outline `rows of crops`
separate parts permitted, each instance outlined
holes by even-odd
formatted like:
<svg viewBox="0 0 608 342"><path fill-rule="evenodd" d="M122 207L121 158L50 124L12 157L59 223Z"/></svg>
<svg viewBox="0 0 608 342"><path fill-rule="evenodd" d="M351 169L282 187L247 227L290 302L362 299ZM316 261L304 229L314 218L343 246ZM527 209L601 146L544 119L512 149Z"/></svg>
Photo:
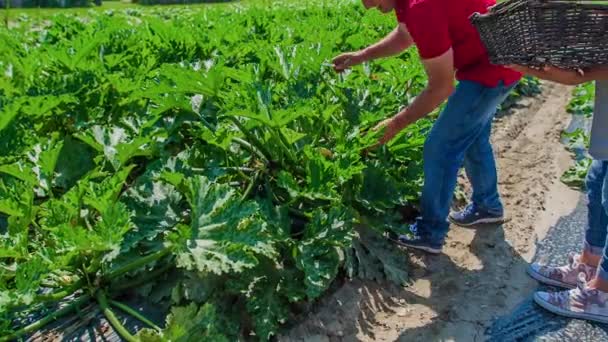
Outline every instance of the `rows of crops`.
<svg viewBox="0 0 608 342"><path fill-rule="evenodd" d="M353 276L404 283L407 279L403 257L379 237L385 229L394 229L402 222L404 209L416 200L421 183L421 150L432 117L409 128L387 146L369 151L379 136L369 129L412 99L426 83L414 51L336 76L328 63L337 52L361 48L388 33L395 20L352 4L302 8L285 5L272 8L226 8L137 10L80 16L60 15L47 22L22 16L7 29L0 30L0 247L0 342L26 335L94 300L111 323L126 340L233 340L241 335L267 340L290 316L296 306L320 297L338 276ZM170 312L165 328L159 328L120 302L138 294ZM133 315L151 328L137 332L124 329L115 313Z"/></svg>
<svg viewBox="0 0 608 342"><path fill-rule="evenodd" d="M581 189L585 187L585 179L591 163L591 158L587 152L590 140L589 131L594 105L595 85L592 81L584 84L577 86L573 92L573 97L568 106L567 111L574 115L574 119L570 128L562 134L563 138L568 150L574 154L575 159L574 163L561 177L562 182L574 188Z"/></svg>

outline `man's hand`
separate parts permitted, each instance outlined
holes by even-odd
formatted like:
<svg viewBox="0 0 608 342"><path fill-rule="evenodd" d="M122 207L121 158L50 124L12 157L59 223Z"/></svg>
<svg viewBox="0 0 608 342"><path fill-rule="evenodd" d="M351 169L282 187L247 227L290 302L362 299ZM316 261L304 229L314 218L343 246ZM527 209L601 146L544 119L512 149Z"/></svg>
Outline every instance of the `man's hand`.
<svg viewBox="0 0 608 342"><path fill-rule="evenodd" d="M384 120L375 126L372 130L377 131L384 128L384 134L379 140L378 144L373 147L385 144L394 138L399 132L405 128L403 122L400 118L400 114L398 114L394 117L390 118Z"/></svg>
<svg viewBox="0 0 608 342"><path fill-rule="evenodd" d="M507 67L525 74L537 77L541 79L547 80L563 84L570 85L577 85L588 81L583 72L581 71L568 70L554 67L552 66L546 66L539 70L524 66L516 65L509 65Z"/></svg>
<svg viewBox="0 0 608 342"><path fill-rule="evenodd" d="M349 53L344 53L334 58L333 61L334 70L337 72L341 72L365 61L362 56L361 52L347 52Z"/></svg>

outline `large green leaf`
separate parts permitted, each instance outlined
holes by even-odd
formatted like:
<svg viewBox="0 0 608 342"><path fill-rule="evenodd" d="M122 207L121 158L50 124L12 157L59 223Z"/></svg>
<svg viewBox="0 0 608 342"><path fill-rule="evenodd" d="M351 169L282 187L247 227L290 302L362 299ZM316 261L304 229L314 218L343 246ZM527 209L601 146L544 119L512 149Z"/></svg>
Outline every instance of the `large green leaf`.
<svg viewBox="0 0 608 342"><path fill-rule="evenodd" d="M37 184L37 179L35 174L32 169L28 166L24 165L18 162L16 163L4 165L0 165L0 173L3 173L9 175L26 182L27 183L33 185Z"/></svg>
<svg viewBox="0 0 608 342"><path fill-rule="evenodd" d="M123 203L115 203L112 205L105 207L91 227L85 227L72 220L46 229L52 233L60 254L67 255L68 259L73 255L77 255L81 254L95 256L91 254L96 251L103 261L109 262L113 260L118 256L124 235L132 228L132 224L130 220L130 215Z"/></svg>
<svg viewBox="0 0 608 342"><path fill-rule="evenodd" d="M55 171L56 173L55 184L60 187L67 190L76 184L76 182L95 167L94 160L94 156L95 152L90 147L78 140L69 137L64 140L63 146L58 157Z"/></svg>
<svg viewBox="0 0 608 342"><path fill-rule="evenodd" d="M17 180L4 180L0 176L0 213L8 214L8 232L14 234L26 232L29 228L29 226L36 214L36 208L34 205L34 193L31 185L22 182Z"/></svg>
<svg viewBox="0 0 608 342"><path fill-rule="evenodd" d="M363 183L359 194L358 199L367 209L383 211L387 209L395 208L398 205L404 204L400 183L384 168L374 165L370 165L363 171Z"/></svg>
<svg viewBox="0 0 608 342"><path fill-rule="evenodd" d="M38 180L38 184L40 188L38 192L38 196L44 196L52 190L53 185L56 175L55 171L60 153L63 147L63 141L58 141L54 139L45 144L37 144L28 155L30 162L34 164L33 170Z"/></svg>
<svg viewBox="0 0 608 342"><path fill-rule="evenodd" d="M55 109L61 105L78 103L78 99L73 95L67 94L55 96L54 95L38 96L32 96L28 97L27 102L22 108L22 111L26 114L32 116L36 118L43 116L52 116Z"/></svg>
<svg viewBox="0 0 608 342"><path fill-rule="evenodd" d="M0 111L0 133L4 130L19 113L21 107L22 101L17 101L7 105L3 106Z"/></svg>
<svg viewBox="0 0 608 342"><path fill-rule="evenodd" d="M103 212L108 208L112 206L117 202L120 195L123 191L125 187L127 178L136 165L132 165L122 169L118 172L104 179L100 182L85 182L86 188L86 193L83 198L83 203L90 206L99 212Z"/></svg>
<svg viewBox="0 0 608 342"><path fill-rule="evenodd" d="M353 244L353 248L347 251L347 269L350 277L357 276L360 278L367 279L379 282L383 282L387 280L395 284L404 285L408 283L408 274L407 270L408 260L407 255L395 245L389 244L384 236L368 228L361 227L358 231L358 238L354 239Z"/></svg>
<svg viewBox="0 0 608 342"><path fill-rule="evenodd" d="M339 208L333 207L326 213L319 209L316 210L310 223L306 225L304 238L293 251L297 262L297 267L305 273L305 281L307 294L309 298L313 299L319 297L329 286L336 276L339 268L343 260L343 248L350 246L351 240L354 233L352 229L352 217L348 211L344 208Z"/></svg>
<svg viewBox="0 0 608 342"><path fill-rule="evenodd" d="M174 187L161 181L154 179L154 173L150 172L143 175L125 192L121 199L134 214L133 220L134 228L125 238L123 246L123 250L127 250L133 247L142 241L149 241L154 239L160 234L173 228L180 220L180 203L182 196Z"/></svg>
<svg viewBox="0 0 608 342"><path fill-rule="evenodd" d="M170 173L165 177L172 181L184 194L190 206L190 225L180 227L180 237L184 240L183 245L178 247L180 251L177 257L178 266L183 267L189 270L195 269L202 272L209 272L217 274L239 272L256 266L258 262L258 255L275 258L276 252L267 224L260 216L258 206L253 202L241 202L240 197L235 191L225 184L213 184L207 178L200 176L189 178L171 177Z"/></svg>
<svg viewBox="0 0 608 342"><path fill-rule="evenodd" d="M200 307L191 304L183 307L174 307L167 318L166 326L161 333L148 329L144 329L137 335L142 342L188 342L192 341L211 342L218 342L229 341L229 339L224 335L219 323L220 319L213 304L206 304Z"/></svg>
<svg viewBox="0 0 608 342"><path fill-rule="evenodd" d="M149 157L156 154L155 147L151 138L142 136L132 138L126 129L119 127L109 127L95 126L90 130L83 134L76 135L76 137L87 144L95 150L102 153L107 161L108 161L116 171L127 165L130 160L135 157Z"/></svg>

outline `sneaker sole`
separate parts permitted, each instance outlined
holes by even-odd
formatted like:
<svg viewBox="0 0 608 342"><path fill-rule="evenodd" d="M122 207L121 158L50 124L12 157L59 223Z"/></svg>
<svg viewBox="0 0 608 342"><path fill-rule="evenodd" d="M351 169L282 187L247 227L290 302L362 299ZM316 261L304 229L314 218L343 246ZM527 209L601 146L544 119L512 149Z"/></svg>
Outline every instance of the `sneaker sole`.
<svg viewBox="0 0 608 342"><path fill-rule="evenodd" d="M441 254L443 249L439 249L431 247L425 246L413 245L406 243L403 242L399 240L394 241L399 245L402 246L420 250L433 254Z"/></svg>
<svg viewBox="0 0 608 342"><path fill-rule="evenodd" d="M488 224L505 223L506 219L504 217L498 218L490 218L480 219L471 223L463 223L456 221L450 216L448 219L452 223L462 227L469 227L482 224Z"/></svg>
<svg viewBox="0 0 608 342"><path fill-rule="evenodd" d="M598 315L583 313L574 312L562 309L544 301L536 292L533 298L536 304L542 307L548 311L558 315L573 318L586 320L593 321L601 323L608 323L608 316Z"/></svg>
<svg viewBox="0 0 608 342"><path fill-rule="evenodd" d="M576 288L576 284L570 284L562 282L557 281L546 277L541 274L536 272L530 267L526 268L526 273L532 278L546 285L554 286L567 289L572 289Z"/></svg>

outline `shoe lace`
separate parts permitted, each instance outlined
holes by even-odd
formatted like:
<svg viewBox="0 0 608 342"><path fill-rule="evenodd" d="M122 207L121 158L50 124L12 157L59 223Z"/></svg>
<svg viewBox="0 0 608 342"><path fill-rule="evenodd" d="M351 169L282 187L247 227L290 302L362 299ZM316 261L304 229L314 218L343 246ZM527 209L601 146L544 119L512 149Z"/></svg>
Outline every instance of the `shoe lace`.
<svg viewBox="0 0 608 342"><path fill-rule="evenodd" d="M581 272L578 275L577 287L579 291L574 292L573 300L583 303L585 302L590 298L598 295L598 290L594 289L590 289L588 286L588 282L585 274Z"/></svg>
<svg viewBox="0 0 608 342"><path fill-rule="evenodd" d="M410 232L414 235L418 235L418 227L416 223L413 223L409 228Z"/></svg>
<svg viewBox="0 0 608 342"><path fill-rule="evenodd" d="M586 278L586 280L590 280L590 277L593 276L593 271L594 269L585 264L580 262L580 257L577 253L571 252L568 257L569 267L570 269L575 270L579 270L579 274L584 274Z"/></svg>
<svg viewBox="0 0 608 342"><path fill-rule="evenodd" d="M474 214L477 210L477 209L474 203L470 203L472 204L467 205L463 211L464 216L469 216Z"/></svg>

